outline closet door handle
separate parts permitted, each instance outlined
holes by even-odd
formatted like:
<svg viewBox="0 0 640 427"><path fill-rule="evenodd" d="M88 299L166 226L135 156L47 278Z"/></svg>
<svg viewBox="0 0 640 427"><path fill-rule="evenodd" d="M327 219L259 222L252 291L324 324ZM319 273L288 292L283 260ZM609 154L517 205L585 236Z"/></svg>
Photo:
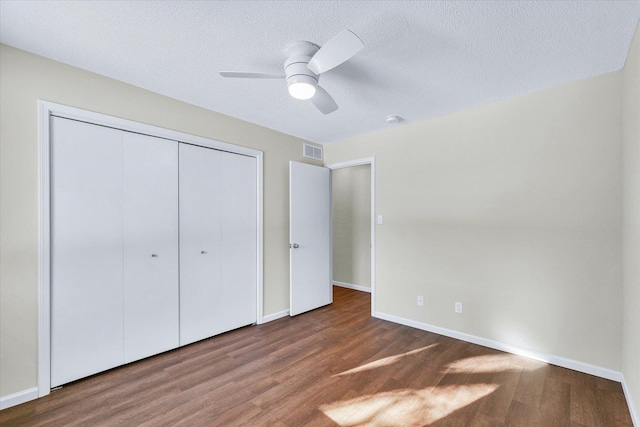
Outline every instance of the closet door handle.
<svg viewBox="0 0 640 427"><path fill-rule="evenodd" d="M207 251L203 250L202 249L201 254L207 254Z"/></svg>
<svg viewBox="0 0 640 427"><path fill-rule="evenodd" d="M158 258L158 254L151 254L151 257L154 258Z"/></svg>

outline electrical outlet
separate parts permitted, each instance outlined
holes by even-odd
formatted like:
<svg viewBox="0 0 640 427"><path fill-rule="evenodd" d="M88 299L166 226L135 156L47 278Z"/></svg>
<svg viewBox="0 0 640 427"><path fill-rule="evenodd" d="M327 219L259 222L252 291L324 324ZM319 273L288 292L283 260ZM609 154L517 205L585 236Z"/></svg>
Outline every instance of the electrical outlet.
<svg viewBox="0 0 640 427"><path fill-rule="evenodd" d="M421 296L417 296L417 300L416 302L418 307L424 307L424 297L420 295Z"/></svg>
<svg viewBox="0 0 640 427"><path fill-rule="evenodd" d="M463 312L463 306L462 302L455 302L455 312L459 314L462 314Z"/></svg>

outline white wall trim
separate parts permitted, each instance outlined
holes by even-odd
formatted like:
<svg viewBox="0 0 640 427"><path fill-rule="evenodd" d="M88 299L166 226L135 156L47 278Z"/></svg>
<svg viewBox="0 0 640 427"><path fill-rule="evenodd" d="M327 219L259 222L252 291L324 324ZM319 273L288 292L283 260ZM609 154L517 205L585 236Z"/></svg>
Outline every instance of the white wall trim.
<svg viewBox="0 0 640 427"><path fill-rule="evenodd" d="M34 387L29 389L14 393L6 396L0 397L0 411L35 399L39 397L38 387Z"/></svg>
<svg viewBox="0 0 640 427"><path fill-rule="evenodd" d="M336 281L335 280L331 283L336 286L347 288L355 290L364 292L371 293L371 288L367 286L359 285Z"/></svg>
<svg viewBox="0 0 640 427"><path fill-rule="evenodd" d="M50 394L50 149L50 112L53 106L39 100L38 104L39 170L39 186L38 190L39 204L38 212L39 218L38 279L38 337L37 374L38 398Z"/></svg>
<svg viewBox="0 0 640 427"><path fill-rule="evenodd" d="M625 397L630 413L634 427L640 427L640 418L632 398L630 391L627 385L626 380L623 375L621 382Z"/></svg>
<svg viewBox="0 0 640 427"><path fill-rule="evenodd" d="M622 382L623 377L621 372L566 358L519 347L468 334L408 319L393 315L380 312L375 312L374 317L385 320L453 338L521 356L555 365L619 382Z"/></svg>
<svg viewBox="0 0 640 427"><path fill-rule="evenodd" d="M281 318L289 316L290 311L288 309L282 311L270 314L263 317L262 318L261 324L264 323L270 322L278 319Z"/></svg>
<svg viewBox="0 0 640 427"><path fill-rule="evenodd" d="M257 290L257 324L261 324L263 319L263 305L264 297L263 293L264 285L264 275L263 271L264 267L264 243L263 239L264 221L263 205L264 201L263 157L263 151L256 155L257 169L257 241Z"/></svg>
<svg viewBox="0 0 640 427"><path fill-rule="evenodd" d="M331 170L370 164L371 188L371 245L371 284L369 292L371 293L371 315L375 317L376 309L375 310L376 298L376 241L376 223L375 219L376 215L376 161L375 156L357 159L324 165Z"/></svg>
<svg viewBox="0 0 640 427"><path fill-rule="evenodd" d="M39 176L39 240L38 315L38 350L37 397L46 396L50 391L50 231L50 116L61 117L176 141L248 156L256 158L257 181L257 277L256 281L257 293L256 322L261 324L263 309L263 152L258 150L167 129L50 102L38 100Z"/></svg>
<svg viewBox="0 0 640 427"><path fill-rule="evenodd" d="M356 166L371 164L375 162L375 157L369 157L365 158L350 160L341 162L333 163L324 166L332 170L351 167Z"/></svg>
<svg viewBox="0 0 640 427"><path fill-rule="evenodd" d="M123 130L196 145L254 157L261 155L262 151L257 150L221 141L215 140L151 125L81 109L51 102L39 100L38 103L42 107L40 111L42 119L42 113L66 118ZM45 117L47 126L49 117Z"/></svg>

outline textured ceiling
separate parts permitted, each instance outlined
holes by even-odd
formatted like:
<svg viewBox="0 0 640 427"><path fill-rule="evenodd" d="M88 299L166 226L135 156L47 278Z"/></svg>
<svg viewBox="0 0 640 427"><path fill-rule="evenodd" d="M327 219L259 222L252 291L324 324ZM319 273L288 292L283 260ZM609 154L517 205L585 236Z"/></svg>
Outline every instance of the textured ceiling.
<svg viewBox="0 0 640 427"><path fill-rule="evenodd" d="M624 63L640 13L640 1L440 1L419 2L381 1L232 1L156 1L30 2L0 1L0 42L160 93L180 100L319 143L333 142L386 128L385 117L393 114L411 122L620 69ZM308 101L295 100L288 95L284 80L223 79L218 70L281 72L287 42L304 39L321 45L346 27L361 37L366 47L348 62L323 75L320 82L341 108L325 117Z"/></svg>

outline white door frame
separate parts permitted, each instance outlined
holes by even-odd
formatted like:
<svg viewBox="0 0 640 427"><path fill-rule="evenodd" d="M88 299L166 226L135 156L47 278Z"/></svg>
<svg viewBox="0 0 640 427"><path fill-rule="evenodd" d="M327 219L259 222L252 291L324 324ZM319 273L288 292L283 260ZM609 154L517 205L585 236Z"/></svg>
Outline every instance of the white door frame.
<svg viewBox="0 0 640 427"><path fill-rule="evenodd" d="M51 141L50 124L50 116L61 117L176 141L248 156L256 158L257 180L257 283L257 324L264 323L263 314L263 152L261 151L167 129L50 102L39 100L38 104L39 184L39 241L38 264L38 369L37 374L38 398L50 394L50 308L51 280L50 211L50 145Z"/></svg>
<svg viewBox="0 0 640 427"><path fill-rule="evenodd" d="M371 204L371 222L370 226L371 236L371 315L375 316L375 290L376 276L375 259L376 254L375 211L375 200L376 188L375 157L364 158L358 159L335 163L325 165L328 169L333 170L369 164L371 166L370 170Z"/></svg>

